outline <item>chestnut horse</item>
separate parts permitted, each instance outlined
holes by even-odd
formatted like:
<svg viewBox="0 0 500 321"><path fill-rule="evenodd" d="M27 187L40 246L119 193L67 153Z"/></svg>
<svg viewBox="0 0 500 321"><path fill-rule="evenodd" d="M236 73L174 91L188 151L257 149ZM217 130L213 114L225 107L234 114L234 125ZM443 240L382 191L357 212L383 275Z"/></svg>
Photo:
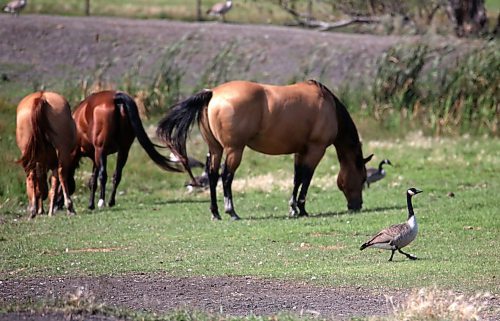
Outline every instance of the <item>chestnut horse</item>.
<svg viewBox="0 0 500 321"><path fill-rule="evenodd" d="M81 157L89 157L93 162L93 170L89 183L90 193L89 209L95 209L95 192L97 188L97 178L99 177L101 187L98 205L100 208L104 205L107 176L107 156L114 153L118 153L115 173L113 177L113 186L108 205L114 207L117 188L121 180L123 167L125 166L132 143L136 137L143 148L151 159L161 168L168 171L181 172L180 168L176 167L174 162L160 154L148 137L142 125L137 106L132 97L123 92L113 91L102 91L91 95L81 102L75 110L73 114L77 129L78 149L73 168L76 168Z"/></svg>
<svg viewBox="0 0 500 321"><path fill-rule="evenodd" d="M65 98L56 93L40 91L31 94L22 99L17 107L16 132L16 141L22 155L18 161L23 167L26 173L26 186L29 203L28 210L31 218L43 213L43 201L49 194L49 208L48 215L50 216L54 213L56 192L60 183L64 197L64 201L68 214L76 214L70 196L74 192L75 184L70 168L76 145L76 130L69 105ZM52 169L50 194L47 183L47 172Z"/></svg>
<svg viewBox="0 0 500 321"><path fill-rule="evenodd" d="M193 178L186 160L186 139L189 129L196 119L209 149L209 180L211 200L211 210L213 219L220 219L216 199L216 186L219 176L219 168L223 152L226 156L222 176L225 210L234 219L239 219L234 209L231 186L235 172L240 164L245 146L262 153L271 155L286 154L295 154L294 175L294 185L290 203L290 216L308 216L305 208L306 196L313 174L327 147L334 144L341 167L336 183L346 197L349 210L359 210L362 206L362 191L366 176L365 164L371 157L364 159L356 127L345 107L325 86L318 82L310 80L287 86L275 86L243 81L234 81L223 84L211 90L205 90L173 106L158 126L157 134L178 156L193 180Z"/></svg>

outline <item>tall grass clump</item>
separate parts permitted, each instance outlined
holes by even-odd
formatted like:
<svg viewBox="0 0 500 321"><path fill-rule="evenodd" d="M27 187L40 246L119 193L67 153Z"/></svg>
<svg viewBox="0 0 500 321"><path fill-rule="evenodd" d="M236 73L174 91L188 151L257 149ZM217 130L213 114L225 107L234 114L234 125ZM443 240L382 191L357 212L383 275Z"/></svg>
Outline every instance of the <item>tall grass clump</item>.
<svg viewBox="0 0 500 321"><path fill-rule="evenodd" d="M251 66L255 59L257 59L258 55L244 52L238 48L243 47L241 41L237 40L233 40L223 45L219 51L207 62L205 67L195 88L198 91L204 88L211 88L228 81L236 79L240 79L249 72Z"/></svg>
<svg viewBox="0 0 500 321"><path fill-rule="evenodd" d="M410 294L404 303L397 305L393 303L392 298L388 298L389 304L392 306L393 314L386 318L378 318L373 320L384 320L388 321L392 320L405 321L440 321L444 320L451 321L464 321L483 320L486 313L495 313L495 311L488 311L491 307L487 304L491 294L478 294L471 296L460 294L450 291L446 291L435 288L423 288Z"/></svg>
<svg viewBox="0 0 500 321"><path fill-rule="evenodd" d="M464 53L457 53L455 49L446 47L432 50L427 44L402 44L391 48L382 55L378 62L378 67L372 89L373 99L371 114L383 123L394 123L394 119L409 121L425 128L437 134L457 134L468 132L479 134L486 133L494 136L499 134L498 128L500 105L500 46L498 42L489 42Z"/></svg>

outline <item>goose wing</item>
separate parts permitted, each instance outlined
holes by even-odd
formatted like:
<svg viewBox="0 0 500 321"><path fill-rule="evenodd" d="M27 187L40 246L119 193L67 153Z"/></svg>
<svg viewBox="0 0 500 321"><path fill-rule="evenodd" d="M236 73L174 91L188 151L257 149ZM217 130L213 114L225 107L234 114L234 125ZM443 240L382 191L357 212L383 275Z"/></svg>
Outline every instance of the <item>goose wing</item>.
<svg viewBox="0 0 500 321"><path fill-rule="evenodd" d="M368 241L361 245L361 250L367 247L379 245L380 246L386 245L388 248L392 246L392 242L400 237L401 233L405 228L406 224L396 224L382 230Z"/></svg>
<svg viewBox="0 0 500 321"><path fill-rule="evenodd" d="M213 5L212 8L207 11L207 14L219 14L223 9L225 5L225 3L217 3Z"/></svg>
<svg viewBox="0 0 500 321"><path fill-rule="evenodd" d="M10 10L14 10L23 8L25 4L23 1L19 0L14 0L9 2L8 2L5 7L5 8L9 8Z"/></svg>
<svg viewBox="0 0 500 321"><path fill-rule="evenodd" d="M367 176L370 176L376 173L378 170L375 168L369 167L371 168L367 168L366 170Z"/></svg>

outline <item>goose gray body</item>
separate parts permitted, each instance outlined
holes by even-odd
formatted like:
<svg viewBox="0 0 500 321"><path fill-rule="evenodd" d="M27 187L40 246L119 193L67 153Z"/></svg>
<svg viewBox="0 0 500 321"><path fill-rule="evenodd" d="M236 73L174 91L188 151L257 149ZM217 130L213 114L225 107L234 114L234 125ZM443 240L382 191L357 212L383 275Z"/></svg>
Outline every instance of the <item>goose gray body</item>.
<svg viewBox="0 0 500 321"><path fill-rule="evenodd" d="M376 248L384 249L392 251L389 261L391 261L396 250L397 251L413 260L417 258L410 254L403 252L401 249L410 244L416 237L418 233L418 225L414 213L411 199L414 195L423 192L414 188L407 189L408 220L405 223L392 225L387 228L382 230L365 243L361 245L360 250L371 247Z"/></svg>
<svg viewBox="0 0 500 321"><path fill-rule="evenodd" d="M14 14L14 15L18 16L20 12L27 4L27 0L14 0L9 2L3 7L3 11Z"/></svg>
<svg viewBox="0 0 500 321"><path fill-rule="evenodd" d="M368 188L371 183L373 183L382 179L386 176L386 173L382 166L385 164L392 165L392 164L389 159L385 159L380 162L378 168L367 168L366 173L367 171L367 178L366 180L367 186Z"/></svg>
<svg viewBox="0 0 500 321"><path fill-rule="evenodd" d="M227 0L226 2L216 3L216 4L212 6L212 8L207 11L207 14L215 16L220 16L224 21L224 16L232 7L232 0Z"/></svg>

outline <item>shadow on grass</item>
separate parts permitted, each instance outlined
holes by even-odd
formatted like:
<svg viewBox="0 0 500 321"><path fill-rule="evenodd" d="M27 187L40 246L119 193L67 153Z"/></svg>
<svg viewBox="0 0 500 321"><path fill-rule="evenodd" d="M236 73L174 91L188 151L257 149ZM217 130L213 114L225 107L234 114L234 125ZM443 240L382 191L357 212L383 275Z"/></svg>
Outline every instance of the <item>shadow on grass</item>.
<svg viewBox="0 0 500 321"><path fill-rule="evenodd" d="M307 217L303 217L291 218L287 215L276 215L260 217L250 217L248 218L242 217L241 220L256 220L254 221L263 220L271 220L294 219L310 219L326 217L332 217L346 215L354 215L362 213L382 212L390 210L396 210L405 209L407 206L401 206L397 205L399 206L377 207L373 208L365 209L359 212L349 211L351 210L346 210L335 212L326 212L314 214L311 214Z"/></svg>
<svg viewBox="0 0 500 321"><path fill-rule="evenodd" d="M401 206L399 205L397 206L379 207L364 209L360 211L356 212L356 211L345 210L337 212L329 212L321 213L310 215L310 217L321 217L338 216L350 214L354 215L363 213L382 212L390 210L399 210L404 209L407 207L405 206Z"/></svg>

